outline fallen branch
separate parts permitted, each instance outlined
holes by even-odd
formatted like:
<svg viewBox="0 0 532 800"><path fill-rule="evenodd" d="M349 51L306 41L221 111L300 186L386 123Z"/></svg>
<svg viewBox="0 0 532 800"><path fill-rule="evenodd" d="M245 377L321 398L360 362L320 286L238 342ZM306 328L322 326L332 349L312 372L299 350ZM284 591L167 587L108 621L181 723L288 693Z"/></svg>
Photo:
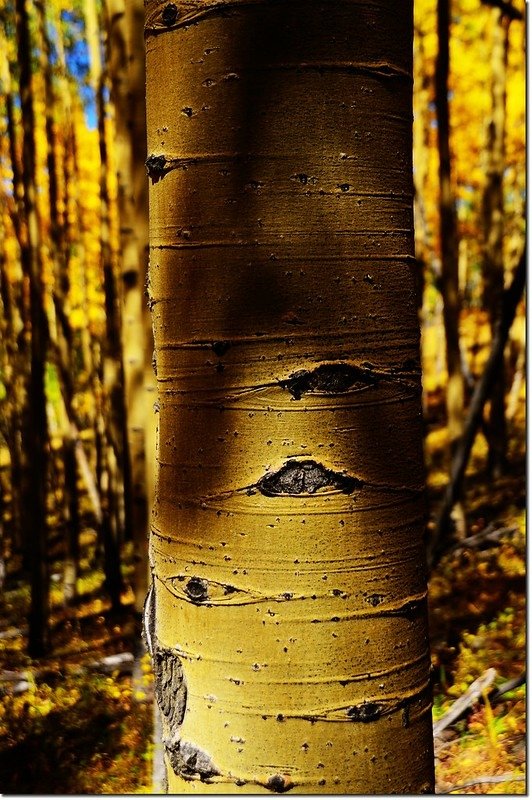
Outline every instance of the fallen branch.
<svg viewBox="0 0 532 800"><path fill-rule="evenodd" d="M109 675L111 675L116 672L120 674L132 674L134 663L134 655L130 652L124 652L107 656L97 661L92 662L87 666L90 670Z"/></svg>
<svg viewBox="0 0 532 800"><path fill-rule="evenodd" d="M511 284L504 292L501 315L495 331L491 350L482 375L476 386L468 411L463 433L459 441L452 461L451 472L451 479L446 489L445 495L437 516L435 528L428 547L427 558L429 568L433 569L443 554L450 526L450 514L460 496L462 484L475 438L482 419L483 409L501 367L510 328L514 320L518 304L524 289L526 277L526 248L525 246Z"/></svg>
<svg viewBox="0 0 532 800"><path fill-rule="evenodd" d="M489 668L485 673L473 682L463 696L457 699L450 708L433 726L433 734L435 739L439 737L444 729L460 718L463 713L471 706L478 701L481 695L494 681L497 674L495 669Z"/></svg>
<svg viewBox="0 0 532 800"><path fill-rule="evenodd" d="M437 792L440 794L449 794L456 791L475 786L485 784L495 784L509 782L524 782L527 778L523 775L514 775L511 773L495 776L483 776L478 778L452 787L443 792Z"/></svg>
<svg viewBox="0 0 532 800"><path fill-rule="evenodd" d="M526 681L526 669L518 677L508 680L499 687L495 687L489 692L488 697L491 704L498 701L507 693L523 685Z"/></svg>
<svg viewBox="0 0 532 800"><path fill-rule="evenodd" d="M35 671L28 669L19 672L11 670L0 671L0 696L7 694L17 695L27 691L32 683L38 685L51 679L55 674L52 670L43 668ZM69 669L72 675L86 675L89 671L111 676L116 673L123 675L132 674L134 664L134 655L130 652L123 652L104 657L98 660L93 661L86 665L77 665Z"/></svg>

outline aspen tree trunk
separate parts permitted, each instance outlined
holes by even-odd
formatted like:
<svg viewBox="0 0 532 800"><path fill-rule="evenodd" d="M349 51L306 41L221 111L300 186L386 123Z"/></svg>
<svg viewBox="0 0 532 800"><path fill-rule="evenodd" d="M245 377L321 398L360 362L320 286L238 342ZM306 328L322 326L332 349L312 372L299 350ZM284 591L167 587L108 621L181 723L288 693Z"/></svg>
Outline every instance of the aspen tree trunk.
<svg viewBox="0 0 532 800"><path fill-rule="evenodd" d="M62 387L62 393L68 419L74 420L74 383L72 353L73 339L68 313L68 256L64 241L66 214L61 213L61 186L59 178L61 164L58 151L57 127L54 115L59 106L52 76L52 50L47 28L46 8L43 2L35 1L39 25L40 45L40 66L44 77L45 99L45 126L47 142L47 160L51 247L55 269L53 290L55 314L58 322L50 332L57 345L56 359ZM64 480L64 500L67 520L66 549L63 570L64 579L63 592L67 604L75 595L79 561L79 507L77 487L76 443L69 426L63 444ZM62 100L68 113L68 87L61 80ZM71 125L71 118L64 120L66 131Z"/></svg>
<svg viewBox="0 0 532 800"><path fill-rule="evenodd" d="M106 0L106 22L108 34L108 65L112 88L111 95L115 111L115 137L121 246L122 332L127 430L131 468L132 534L134 545L134 567L133 586L135 597L136 625L133 672L134 698L147 700L142 661L146 651L142 634L142 612L149 581L148 552L148 536L151 476L154 469L154 446L148 448L151 459L147 459L146 440L156 438L150 422L153 417L153 393L148 393L146 377L151 376L150 383L154 382L152 367L153 344L145 295L147 275L148 227L146 156L144 33L144 0Z"/></svg>
<svg viewBox="0 0 532 800"><path fill-rule="evenodd" d="M146 527L143 532L144 538L139 544L139 556L135 586L135 602L137 611L142 609L144 586L148 579L148 543L149 515L153 506L154 494L156 416L154 407L156 387L153 366L153 337L151 317L146 299L146 289L148 281L148 183L145 165L147 153L146 128L145 54L144 31L144 3L140 0L126 3L126 21L129 45L129 84L130 88L129 119L132 147L131 155L132 161L131 178L134 202L133 207L139 266L139 280L141 292L141 318L143 350L143 392L142 405L144 441L143 446L144 470L143 474L145 498Z"/></svg>
<svg viewBox="0 0 532 800"><path fill-rule="evenodd" d="M124 374L121 329L121 308L111 233L111 204L108 179L109 163L107 137L107 111L105 98L106 82L102 72L96 94L100 157L100 241L102 274L105 299L106 337L102 345L102 380L105 399L105 408L107 467L110 479L110 511L116 518L116 525L120 538L130 539L132 527L131 518L131 475L127 429L127 411L124 394ZM119 509L120 501L118 493L122 493L125 514L123 519Z"/></svg>
<svg viewBox="0 0 532 800"><path fill-rule="evenodd" d="M148 169L151 176L150 273L160 410L157 483L150 548L154 579L144 615L163 722L170 793L419 793L433 790L430 666L427 632L419 335L415 298L412 162L412 2L352 0L274 2L270 0L207 0L172 3L147 0Z"/></svg>
<svg viewBox="0 0 532 800"><path fill-rule="evenodd" d="M500 317L504 287L504 204L503 181L505 161L506 73L507 68L509 20L499 9L495 8L490 10L492 15L491 86L492 111L487 134L487 180L482 201L482 216L484 243L484 290L485 304L489 314L492 338L495 334ZM506 464L506 448L505 381L503 361L492 391L488 428L488 467L493 474L500 475Z"/></svg>
<svg viewBox="0 0 532 800"><path fill-rule="evenodd" d="M418 300L419 306L422 307L423 299L424 270L432 263L432 251L427 221L427 215L425 202L427 195L427 179L429 168L430 140L430 95L431 81L425 61L425 34L419 29L416 33L416 44L413 51L417 54L415 65L414 81L418 84L413 96L417 99L417 106L414 112L414 175L415 199L414 206L416 242L416 255L420 263L420 290Z"/></svg>
<svg viewBox="0 0 532 800"><path fill-rule="evenodd" d="M153 348L151 325L147 327L148 310L144 295L147 275L147 178L145 169L146 149L143 22L144 12L142 0L106 0L108 36L109 68L115 112L115 132L121 248L122 304L122 337L129 451L131 463L132 518L132 535L135 545L135 574L134 585L137 611L140 617L148 585L148 474L154 469L154 457L149 461L146 457L146 429L153 412L153 396L147 397L146 376L152 372L151 364Z"/></svg>
<svg viewBox="0 0 532 800"><path fill-rule="evenodd" d="M10 504L0 488L0 526L3 519L3 510L9 505L11 511L10 530L11 549L16 550L21 544L19 509L20 504L17 500L18 485L14 480L20 476L16 469L16 460L18 449L18 431L17 384L16 309L12 284L10 278L7 255L3 247L0 252L0 367L5 393L0 405L0 433L7 445L10 457ZM6 241L6 220L3 210L0 214L0 241ZM0 197L5 209L8 204L7 194L3 186ZM0 532L4 541L5 534L3 527ZM0 49L2 43L0 38Z"/></svg>
<svg viewBox="0 0 532 800"><path fill-rule="evenodd" d="M459 251L457 215L451 177L450 127L448 92L450 37L450 0L438 0L437 15L438 49L435 76L435 100L438 130L439 176L440 196L439 200L441 273L444 326L446 343L447 382L446 393L447 422L450 447L451 462L459 442L463 429L465 385L460 344L460 323L461 301L459 282ZM458 498L455 510L457 528L460 535L465 537L465 514Z"/></svg>
<svg viewBox="0 0 532 800"><path fill-rule="evenodd" d="M3 320L2 335L6 359L6 368L3 375L3 380L6 386L6 403L9 409L6 422L6 440L10 455L11 497L11 535L14 549L20 553L25 551L23 524L23 509L22 492L24 455L21 446L22 417L27 386L27 373L29 368L27 340L25 334L25 311L22 282L13 283L5 272L2 279ZM0 32L0 71L1 89L5 104L6 127L12 176L12 198L5 192L5 207L11 209L11 220L18 243L23 274L29 274L29 262L26 230L24 224L24 197L21 168L19 161L14 110L15 103L7 51L7 36L2 28Z"/></svg>
<svg viewBox="0 0 532 800"><path fill-rule="evenodd" d="M41 227L37 202L37 191L34 132L35 122L33 107L33 81L31 67L31 45L28 10L26 0L15 0L18 62L20 67L20 90L23 136L23 171L24 207L27 232L29 271L25 277L29 286L29 311L31 327L30 354L30 372L28 380L27 400L22 431L22 449L27 458L23 487L23 501L25 537L29 546L31 597L28 625L28 651L32 657L39 657L45 654L49 646L48 618L49 614L47 547L46 496L48 462L48 432L45 387L45 371L48 343L48 322L46 314L41 249Z"/></svg>
<svg viewBox="0 0 532 800"><path fill-rule="evenodd" d="M461 359L459 332L461 301L459 290L457 216L451 182L450 127L448 93L450 23L450 0L438 0L437 12L438 50L436 65L435 86L438 135L440 198L440 240L442 267L442 288L448 376L447 393L447 409L449 434L452 451L463 430L464 387Z"/></svg>
<svg viewBox="0 0 532 800"><path fill-rule="evenodd" d="M102 504L102 538L104 549L106 581L114 610L120 606L121 577L119 544L121 536L118 508L118 465L121 469L126 516L125 523L126 537L130 531L130 482L129 455L126 431L127 417L123 391L124 387L120 324L120 308L111 242L108 176L108 160L106 126L105 80L101 57L101 40L96 0L85 0L84 7L87 40L90 57L90 80L95 96L98 120L100 163L100 232L101 268L105 297L106 325L106 337L102 343L94 343L94 361L98 375L97 381L100 401L96 431L99 492Z"/></svg>

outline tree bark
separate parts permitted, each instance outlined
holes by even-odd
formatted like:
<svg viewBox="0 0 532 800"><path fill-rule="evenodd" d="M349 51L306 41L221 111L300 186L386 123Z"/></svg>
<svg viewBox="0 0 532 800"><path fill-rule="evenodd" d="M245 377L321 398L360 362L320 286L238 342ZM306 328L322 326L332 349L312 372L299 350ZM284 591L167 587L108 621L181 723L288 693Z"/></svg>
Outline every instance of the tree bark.
<svg viewBox="0 0 532 800"><path fill-rule="evenodd" d="M506 76L508 51L508 20L501 10L494 8L492 13L491 88L492 110L487 129L487 178L482 201L482 214L484 269L484 300L489 316L493 337L499 321L504 285L504 195L503 186L505 163ZM492 390L488 427L488 466L493 475L501 475L506 466L507 432L505 409L505 393L506 385L503 360L500 372L495 381Z"/></svg>
<svg viewBox="0 0 532 800"><path fill-rule="evenodd" d="M7 33L3 30L0 45L2 91L4 96L9 153L12 175L12 196L5 192L6 207L10 208L13 227L19 246L22 280L12 281L8 275L4 275L3 288L5 334L4 343L8 363L4 380L8 382L6 402L7 409L6 438L10 453L11 479L12 539L16 551L23 554L25 567L29 565L29 544L25 541L24 510L24 494L22 490L28 473L26 455L22 450L21 443L24 409L27 403L26 398L30 365L29 343L30 327L26 280L31 270L31 266L24 206L24 192L21 157L15 112L16 101L11 72L13 65L8 58Z"/></svg>
<svg viewBox="0 0 532 800"><path fill-rule="evenodd" d="M25 536L30 545L31 598L29 615L28 650L32 657L40 657L47 652L49 645L48 617L49 613L47 546L46 493L48 462L48 432L45 387L45 371L48 343L48 323L44 302L45 292L41 253L41 227L37 202L35 148L35 120L33 106L33 80L31 66L31 45L28 10L26 0L15 0L18 62L20 69L20 90L23 133L23 172L24 208L28 234L29 273L25 276L29 286L31 334L30 346L31 362L27 393L28 406L25 410L22 432L22 449L29 457L23 486L24 520Z"/></svg>
<svg viewBox="0 0 532 800"><path fill-rule="evenodd" d="M425 32L416 29L414 51L417 55L414 64L414 81L417 87L414 93L416 104L414 111L414 181L415 195L414 204L416 244L416 253L419 263L420 274L419 278L418 305L421 312L423 304L424 271L432 267L433 256L427 220L426 200L428 193L427 181L429 169L430 141L430 121L431 77L427 69L425 54Z"/></svg>
<svg viewBox="0 0 532 800"><path fill-rule="evenodd" d="M141 290L141 323L143 331L143 382L142 413L144 424L144 446L143 450L144 464L145 519L146 527L142 533L144 538L138 541L138 556L135 589L136 612L141 611L149 576L148 545L149 519L154 499L155 451L156 432L155 395L155 377L153 367L153 339L152 324L146 297L146 289L148 281L148 182L145 165L147 155L146 126L144 17L144 3L139 0L126 3L126 21L130 46L129 69L130 101L129 105L132 148L132 168L131 175L134 203L133 207L139 266L139 278Z"/></svg>
<svg viewBox="0 0 532 800"><path fill-rule="evenodd" d="M109 70L112 88L112 98L115 109L115 135L121 244L122 310L122 338L129 453L131 464L132 535L135 547L135 569L134 584L136 610L140 617L148 585L148 485L148 475L153 469L155 460L146 458L146 435L148 422L154 413L148 404L146 378L151 368L153 345L150 326L146 326L147 310L144 294L147 276L147 178L144 165L146 160L145 94L144 79L143 3L138 0L106 0L108 36Z"/></svg>
<svg viewBox="0 0 532 800"><path fill-rule="evenodd" d="M459 258L457 217L451 175L450 128L448 92L449 72L450 6L450 0L438 0L437 13L438 48L435 77L435 100L438 130L439 174L440 196L439 204L443 310L448 378L446 399L448 425L451 455L461 434L463 426L464 388L459 330L461 303L459 284Z"/></svg>
<svg viewBox="0 0 532 800"><path fill-rule="evenodd" d="M99 489L102 505L102 538L107 588L110 594L113 608L117 609L120 605L121 576L120 559L121 521L118 514L119 470L123 483L125 514L124 526L126 538L130 538L131 526L131 478L127 434L127 415L124 399L123 362L122 358L119 299L111 241L107 135L106 124L105 80L100 53L101 39L95 0L85 0L84 6L86 30L90 60L90 80L95 95L98 123L100 162L100 258L105 300L106 324L106 336L103 342L94 344L94 362L97 366L99 390L99 405L96 436L98 441L97 452Z"/></svg>
<svg viewBox="0 0 532 800"><path fill-rule="evenodd" d="M173 3L148 0L146 7L151 260L150 281L160 409L157 484L150 544L155 583L146 603L147 636L153 655L156 692L162 715L170 793L417 793L433 791L433 759L423 535L425 516L418 329L414 269L412 151L412 3L352 1L195 0Z"/></svg>
<svg viewBox="0 0 532 800"><path fill-rule="evenodd" d="M45 128L47 144L47 164L50 224L50 241L55 269L53 289L56 323L50 332L51 338L63 337L63 347L56 348L63 362L58 368L58 376L62 385L62 393L68 419L72 419L74 415L73 406L75 388L72 353L73 339L68 312L68 258L64 240L65 234L65 216L60 213L61 197L60 172L64 172L64 166L59 163L58 153L57 128L55 117L59 106L52 73L52 50L47 28L46 10L43 1L35 0L35 8L37 12L40 43L40 66L44 78L45 98ZM66 604L75 597L79 560L79 532L80 525L75 446L70 429L64 438L63 454L64 474L64 500L67 524L63 570L64 574L64 596ZM71 125L71 118L63 121L67 132ZM68 94L68 88L63 80L62 92ZM68 100L63 96L62 102L68 107Z"/></svg>

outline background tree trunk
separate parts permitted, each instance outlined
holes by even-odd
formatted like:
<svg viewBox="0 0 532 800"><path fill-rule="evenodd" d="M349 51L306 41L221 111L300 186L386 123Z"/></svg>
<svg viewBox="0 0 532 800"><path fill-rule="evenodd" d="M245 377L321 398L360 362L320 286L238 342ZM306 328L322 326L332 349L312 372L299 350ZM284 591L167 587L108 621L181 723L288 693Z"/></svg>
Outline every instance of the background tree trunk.
<svg viewBox="0 0 532 800"><path fill-rule="evenodd" d="M505 133L506 75L508 48L508 19L498 8L491 10L492 18L491 94L492 98L492 111L487 130L487 178L482 205L484 244L484 278L485 304L489 314L492 336L495 335L502 309L502 298L504 290L504 196L503 187L505 164ZM507 438L505 408L505 373L503 360L492 390L488 427L488 464L490 471L496 475L502 474L506 465Z"/></svg>
<svg viewBox="0 0 532 800"><path fill-rule="evenodd" d="M121 239L122 309L122 337L129 452L131 463L132 534L135 545L135 577L134 584L137 613L141 613L148 586L148 473L154 469L154 459L146 459L147 432L153 434L149 421L153 416L153 398L147 396L146 376L153 371L151 365L153 345L146 323L148 311L144 293L147 277L147 202L146 145L143 24L144 20L143 3L137 0L126 3L122 0L107 0L106 6L109 43L108 51L113 103L116 110L115 140L118 180L118 195Z"/></svg>
<svg viewBox="0 0 532 800"><path fill-rule="evenodd" d="M414 271L412 151L412 4L390 2L215 2L147 3L148 167L151 178L151 287L160 407L157 491L150 544L155 583L146 608L158 701L162 712L170 792L200 792L415 793L433 791L433 762L423 534L425 521L418 328Z"/></svg>
<svg viewBox="0 0 532 800"><path fill-rule="evenodd" d="M459 274L459 247L457 214L451 176L449 97L450 6L451 0L438 0L437 15L438 48L435 77L435 100L438 131L439 177L440 198L439 205L442 297L443 301L443 316L446 344L447 380L446 395L447 420L451 462L463 430L465 384L460 343L460 324L461 300ZM458 496L456 500L456 524L459 536L465 536L465 514Z"/></svg>
<svg viewBox="0 0 532 800"><path fill-rule="evenodd" d="M102 538L107 586L115 609L120 606L120 592L122 584L120 562L120 545L124 532L127 539L131 534L131 475L127 434L127 411L124 399L124 377L120 318L120 306L111 239L109 180L110 166L108 156L107 133L106 82L102 66L101 53L102 44L95 0L85 0L84 7L86 32L90 56L90 80L95 97L98 125L100 160L100 261L105 300L106 336L102 343L94 343L94 360L97 366L100 397L97 426L99 490L102 502ZM123 479L125 519L121 518L119 510L119 476Z"/></svg>
<svg viewBox="0 0 532 800"><path fill-rule="evenodd" d="M140 470L140 456L144 457L143 462L145 528L139 530L137 550L138 555L135 585L135 601L137 612L142 609L148 572L148 541L149 517L154 501L156 427L155 402L155 378L153 364L153 337L151 316L149 312L146 295L148 279L148 183L145 164L147 156L146 111L146 83L144 29L144 3L140 0L126 3L126 17L129 45L129 123L132 146L131 155L132 160L131 179L134 202L133 208L139 268L139 295L141 315L140 324L143 334L141 338L143 348L142 379L143 397L136 400L137 415L142 417L144 438L143 452L139 454L137 470Z"/></svg>
<svg viewBox="0 0 532 800"><path fill-rule="evenodd" d="M16 22L18 59L20 70L20 90L23 136L23 170L24 208L27 230L29 273L25 275L29 287L30 339L31 362L22 433L21 447L27 458L22 487L25 537L29 545L31 580L31 603L28 622L28 652L33 657L40 657L48 651L49 582L47 551L46 491L48 466L48 432L45 387L45 376L48 342L48 323L45 306L45 291L41 250L41 227L37 203L33 97L33 82L31 66L32 51L26 0L16 0Z"/></svg>
<svg viewBox="0 0 532 800"><path fill-rule="evenodd" d="M444 327L445 331L448 378L446 399L447 403L448 427L452 453L461 434L463 426L464 388L459 333L461 302L459 287L458 257L459 253L457 219L454 194L452 189L451 170L449 105L448 95L450 20L450 0L438 0L437 13L438 48L435 79L435 97L438 131L440 202L440 238Z"/></svg>
<svg viewBox="0 0 532 800"><path fill-rule="evenodd" d="M29 345L29 312L24 277L30 274L30 256L24 207L24 191L22 175L22 162L15 116L16 94L11 75L14 66L8 59L8 32L3 30L0 46L2 62L2 88L5 104L9 157L12 173L11 220L19 248L22 277L14 284L6 274L3 279L4 323L9 326L11 334L5 329L6 337L4 341L7 356L10 360L11 370L6 370L6 379L11 375L11 384L9 388L9 421L6 426L6 441L10 451L12 531L13 543L16 552L23 553L27 567L29 550L24 523L24 495L26 455L22 450L21 444L22 430L30 364ZM6 203L10 202L6 192Z"/></svg>
<svg viewBox="0 0 532 800"><path fill-rule="evenodd" d="M40 68L44 77L45 99L45 128L47 144L47 160L50 230L50 243L54 267L54 307L55 335L50 331L51 339L55 339L57 370L62 386L62 393L68 420L73 420L74 382L74 366L72 357L73 339L69 318L68 299L69 280L68 275L68 256L65 244L65 224L66 214L61 211L61 188L59 176L64 173L64 166L59 163L57 130L54 115L58 109L57 95L54 85L52 70L52 50L47 28L46 10L44 2L34 2L37 13L40 43ZM75 596L79 562L79 513L75 448L75 439L71 436L70 423L64 436L63 457L64 483L64 501L66 516L65 556L63 565L65 602L69 602ZM61 85L64 95L63 103L67 106L68 88L62 80ZM67 119L67 133L72 121Z"/></svg>

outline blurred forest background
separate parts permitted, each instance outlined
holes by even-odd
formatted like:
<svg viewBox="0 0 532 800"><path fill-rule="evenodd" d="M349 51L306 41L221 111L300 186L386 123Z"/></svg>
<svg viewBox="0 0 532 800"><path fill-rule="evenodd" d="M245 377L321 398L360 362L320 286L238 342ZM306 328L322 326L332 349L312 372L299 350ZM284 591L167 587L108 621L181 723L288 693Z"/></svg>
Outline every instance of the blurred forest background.
<svg viewBox="0 0 532 800"><path fill-rule="evenodd" d="M12 793L133 793L160 790L150 663L140 637L142 606L148 583L147 535L153 471L156 412L151 333L145 290L148 255L142 0L0 0L0 791ZM414 119L415 209L424 386L425 446L429 502L428 547L438 792L524 794L525 746L525 342L525 0L415 0Z"/></svg>

